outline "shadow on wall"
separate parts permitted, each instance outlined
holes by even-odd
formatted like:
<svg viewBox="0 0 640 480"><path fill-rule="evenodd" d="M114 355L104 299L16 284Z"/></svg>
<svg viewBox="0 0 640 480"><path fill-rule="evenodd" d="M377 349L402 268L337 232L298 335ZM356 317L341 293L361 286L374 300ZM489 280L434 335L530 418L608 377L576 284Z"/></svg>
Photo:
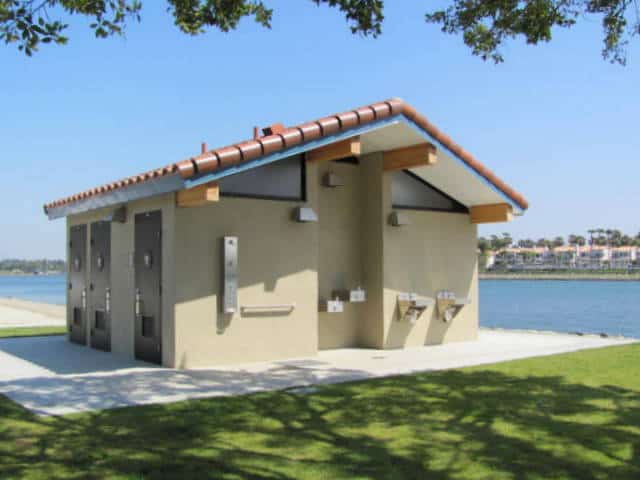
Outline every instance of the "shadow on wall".
<svg viewBox="0 0 640 480"><path fill-rule="evenodd" d="M478 306L464 307L452 322L445 322L437 315L435 306L429 307L415 324L400 319L396 301L397 294L401 292L412 293L435 299L438 291L444 289L453 291L458 296L471 296L477 303L477 297L473 291L477 260L476 249L476 227L469 222L467 214L421 211L409 211L411 224L404 227L387 227L385 231L385 267L384 286L388 293L384 299L395 303L389 325L386 340L387 347L401 347L409 343L413 345L442 344L450 330L456 329L471 332L476 332L476 321L471 313Z"/></svg>
<svg viewBox="0 0 640 480"><path fill-rule="evenodd" d="M0 477L64 477L90 472L93 477L302 479L307 478L371 478L410 479L493 478L497 479L530 478L570 478L632 480L640 474L638 446L640 442L640 404L637 391L612 386L594 387L569 382L558 376L515 376L495 371L451 371L330 386L308 395L277 392L108 411L71 417L37 418L9 401L0 400L0 429L8 443L3 445L0 461ZM145 391L144 378L140 377L139 391ZM67 394L72 395L73 383L67 384ZM598 414L598 422L587 420Z"/></svg>
<svg viewBox="0 0 640 480"><path fill-rule="evenodd" d="M470 306L465 306L459 310L451 321L446 322L438 315L436 305L430 306L424 311L415 324L401 318L399 307L396 302L388 334L387 344L399 347L407 344L407 339L414 329L419 328L419 324L426 323L426 330L423 337L422 345L436 345L444 343L447 333L456 321L464 321L465 311ZM461 278L468 278L468 285L459 288L459 292L468 292L471 288L471 280L473 273L473 269L467 269L470 271L461 273ZM433 294L422 294L435 299L437 291L433 290ZM460 280L456 283L460 284Z"/></svg>
<svg viewBox="0 0 640 480"><path fill-rule="evenodd" d="M238 236L238 288L262 286L262 292L274 292L280 281L317 268L317 224L299 223L292 220L292 211L301 202L231 198L226 197L221 203L193 209L180 209L176 219L176 302L181 303L207 297L217 297L221 294L222 275L223 236Z"/></svg>

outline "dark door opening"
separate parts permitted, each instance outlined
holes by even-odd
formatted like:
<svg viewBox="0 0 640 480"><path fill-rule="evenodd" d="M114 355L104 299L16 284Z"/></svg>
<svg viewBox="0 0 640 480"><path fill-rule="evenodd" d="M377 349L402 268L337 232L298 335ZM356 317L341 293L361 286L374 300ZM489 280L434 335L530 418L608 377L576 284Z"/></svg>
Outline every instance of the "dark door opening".
<svg viewBox="0 0 640 480"><path fill-rule="evenodd" d="M71 312L68 326L70 342L86 345L86 314L87 310L86 267L86 241L87 227L85 224L72 226L69 235L68 277L69 299L69 308Z"/></svg>
<svg viewBox="0 0 640 480"><path fill-rule="evenodd" d="M89 294L91 307L89 316L90 344L94 348L106 351L111 350L111 263L111 223L106 221L91 223L90 258L91 263L90 272Z"/></svg>
<svg viewBox="0 0 640 480"><path fill-rule="evenodd" d="M154 211L135 215L135 249L134 258L135 280L135 300L134 304L135 316L135 355L137 359L160 364L162 360L161 341L161 327L162 323L161 312L161 274L162 248L161 239L162 219L160 211Z"/></svg>

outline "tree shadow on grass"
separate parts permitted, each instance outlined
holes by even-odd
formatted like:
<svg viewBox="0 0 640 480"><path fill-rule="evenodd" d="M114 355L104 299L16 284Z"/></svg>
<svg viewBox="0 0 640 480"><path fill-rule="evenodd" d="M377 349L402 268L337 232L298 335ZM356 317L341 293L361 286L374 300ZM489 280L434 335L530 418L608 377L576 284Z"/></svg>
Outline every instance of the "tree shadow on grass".
<svg viewBox="0 0 640 480"><path fill-rule="evenodd" d="M318 478L457 479L480 478L555 479L640 479L640 392L612 386L594 387L569 382L558 376L518 377L494 371L474 370L441 372L373 380L321 387L316 393L269 392L243 396L189 401L173 404L129 408L53 418L38 418L9 401L0 401L0 478L247 478L280 479Z"/></svg>

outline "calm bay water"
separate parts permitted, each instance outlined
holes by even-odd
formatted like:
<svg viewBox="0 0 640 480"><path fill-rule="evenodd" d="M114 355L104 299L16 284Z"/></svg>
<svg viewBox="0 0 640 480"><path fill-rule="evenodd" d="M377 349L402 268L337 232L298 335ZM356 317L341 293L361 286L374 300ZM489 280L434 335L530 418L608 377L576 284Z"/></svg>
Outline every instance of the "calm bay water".
<svg viewBox="0 0 640 480"><path fill-rule="evenodd" d="M489 327L593 333L603 333L640 338L640 282L590 281L538 281L516 280L481 280L480 285L480 322L482 326ZM0 276L0 297L12 297L50 303L65 304L65 275L49 276Z"/></svg>
<svg viewBox="0 0 640 480"><path fill-rule="evenodd" d="M518 280L481 280L480 285L480 322L482 326L489 327L546 330L566 332L603 333L640 338L640 282L630 281L586 281L574 280L570 281Z"/></svg>
<svg viewBox="0 0 640 480"><path fill-rule="evenodd" d="M26 300L57 304L64 304L66 301L66 275L50 275L8 276L0 275L0 297L13 297Z"/></svg>

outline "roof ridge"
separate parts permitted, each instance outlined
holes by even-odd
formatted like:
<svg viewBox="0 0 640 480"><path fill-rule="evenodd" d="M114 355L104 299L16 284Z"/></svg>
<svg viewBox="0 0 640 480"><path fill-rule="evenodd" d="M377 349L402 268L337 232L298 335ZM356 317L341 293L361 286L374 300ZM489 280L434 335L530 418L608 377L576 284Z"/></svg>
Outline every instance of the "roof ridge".
<svg viewBox="0 0 640 480"><path fill-rule="evenodd" d="M58 207L155 178L178 173L184 179L253 160L280 151L315 140L393 116L402 115L415 124L502 192L523 209L528 209L528 203L524 197L501 180L490 170L417 111L410 105L399 97L392 98L290 127L279 133L246 140L208 151L170 164L163 167L119 180L54 201L43 206L46 214L49 209Z"/></svg>

